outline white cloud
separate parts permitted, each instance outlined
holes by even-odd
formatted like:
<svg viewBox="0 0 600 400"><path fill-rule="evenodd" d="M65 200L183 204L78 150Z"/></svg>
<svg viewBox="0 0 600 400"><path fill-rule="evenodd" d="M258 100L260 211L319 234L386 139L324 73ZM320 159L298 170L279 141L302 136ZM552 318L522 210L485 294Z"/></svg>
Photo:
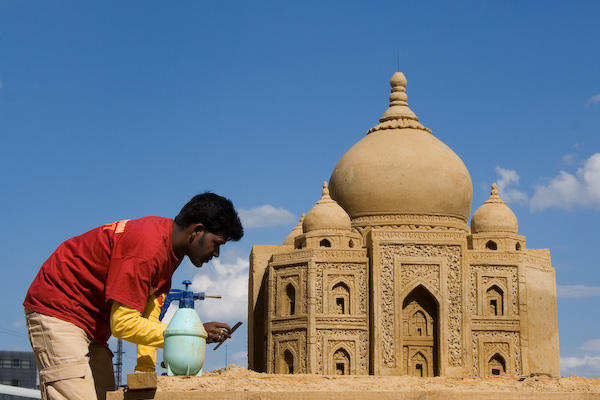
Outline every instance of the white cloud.
<svg viewBox="0 0 600 400"><path fill-rule="evenodd" d="M600 103L600 93L589 98L587 103L588 105L592 104L596 104Z"/></svg>
<svg viewBox="0 0 600 400"><path fill-rule="evenodd" d="M208 295L221 295L222 299L216 299L208 298L202 301L196 302L196 308L203 322L215 321L228 323L232 326L238 321L246 322L247 318L247 307L249 263L248 259L237 257L233 262L229 263L222 262L219 259L211 261L213 268L202 268L203 272L198 272L192 279L191 289L197 292L204 292Z"/></svg>
<svg viewBox="0 0 600 400"><path fill-rule="evenodd" d="M247 365L248 359L248 353L245 351L241 351L239 352L235 352L232 356L233 363L237 364L235 365L243 366Z"/></svg>
<svg viewBox="0 0 600 400"><path fill-rule="evenodd" d="M560 357L561 369L561 373L563 376L574 375L582 377L593 378L600 376L600 356L585 356L581 357Z"/></svg>
<svg viewBox="0 0 600 400"><path fill-rule="evenodd" d="M575 356L561 357L561 375L569 375L571 374L583 377L592 378L596 378L600 377L600 355L596 355L600 352L600 339L592 339L585 342L574 351L584 354L580 356Z"/></svg>
<svg viewBox="0 0 600 400"><path fill-rule="evenodd" d="M297 219L291 212L282 208L276 208L268 204L262 206L256 207L249 210L242 209L238 209L238 213L242 222L243 226L248 228L263 227L278 225L295 224Z"/></svg>
<svg viewBox="0 0 600 400"><path fill-rule="evenodd" d="M567 154L562 157L563 164L568 165L574 165L576 161L576 156L573 154Z"/></svg>
<svg viewBox="0 0 600 400"><path fill-rule="evenodd" d="M557 285L557 297L562 298L572 298L595 297L600 297L600 287L589 286L581 285Z"/></svg>
<svg viewBox="0 0 600 400"><path fill-rule="evenodd" d="M530 206L533 210L539 210L552 207L563 208L569 209L574 207L595 208L600 208L600 153L595 153L586 161L583 167L578 169L576 175L571 174L564 171L560 171L559 175L549 181L547 184L536 186L534 194L531 199Z"/></svg>
<svg viewBox="0 0 600 400"><path fill-rule="evenodd" d="M587 352L598 353L600 353L600 339L593 339L585 342L581 345L581 349Z"/></svg>
<svg viewBox="0 0 600 400"><path fill-rule="evenodd" d="M495 170L498 177L497 182L498 190L502 199L508 203L515 203L522 204L527 202L528 198L526 193L512 187L513 185L518 187L520 178L516 171L502 168L497 166Z"/></svg>

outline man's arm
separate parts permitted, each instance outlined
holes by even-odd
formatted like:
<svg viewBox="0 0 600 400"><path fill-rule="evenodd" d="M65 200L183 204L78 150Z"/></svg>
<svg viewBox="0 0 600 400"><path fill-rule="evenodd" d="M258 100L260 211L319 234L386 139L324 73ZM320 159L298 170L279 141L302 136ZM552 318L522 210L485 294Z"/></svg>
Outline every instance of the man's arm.
<svg viewBox="0 0 600 400"><path fill-rule="evenodd" d="M116 337L136 344L162 348L164 344L164 340L163 333L167 325L158 322L158 316L154 321L143 316L139 311L122 304L114 300L111 312L110 319L111 333ZM151 306L149 316L154 312L160 313L160 305L156 304L159 307ZM156 303L154 296L148 302ZM146 306L148 310L148 303Z"/></svg>

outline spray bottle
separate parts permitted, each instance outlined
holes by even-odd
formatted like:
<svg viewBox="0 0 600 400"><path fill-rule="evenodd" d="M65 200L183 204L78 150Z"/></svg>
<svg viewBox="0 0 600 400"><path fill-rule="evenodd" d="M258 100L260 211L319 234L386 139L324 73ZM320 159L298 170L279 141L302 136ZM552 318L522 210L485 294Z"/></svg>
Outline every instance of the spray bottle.
<svg viewBox="0 0 600 400"><path fill-rule="evenodd" d="M172 300L179 300L179 307L164 332L164 345L163 356L168 376L182 375L191 376L201 376L205 357L207 333L194 307L194 300L202 300L207 297L220 298L220 296L206 296L204 292L196 293L189 291L188 287L191 283L188 279L182 282L185 287L185 290L174 289L166 296L159 319L162 320Z"/></svg>

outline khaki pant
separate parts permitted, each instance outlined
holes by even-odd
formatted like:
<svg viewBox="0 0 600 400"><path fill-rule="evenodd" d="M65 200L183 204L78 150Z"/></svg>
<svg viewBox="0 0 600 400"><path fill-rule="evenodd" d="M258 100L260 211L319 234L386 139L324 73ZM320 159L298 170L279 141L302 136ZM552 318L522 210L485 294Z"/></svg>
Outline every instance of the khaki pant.
<svg viewBox="0 0 600 400"><path fill-rule="evenodd" d="M26 319L29 337L36 360L39 373L41 395L43 400L106 400L106 391L115 390L115 384L112 360L113 354L107 347L101 345L90 339L82 329L71 323L25 309Z"/></svg>

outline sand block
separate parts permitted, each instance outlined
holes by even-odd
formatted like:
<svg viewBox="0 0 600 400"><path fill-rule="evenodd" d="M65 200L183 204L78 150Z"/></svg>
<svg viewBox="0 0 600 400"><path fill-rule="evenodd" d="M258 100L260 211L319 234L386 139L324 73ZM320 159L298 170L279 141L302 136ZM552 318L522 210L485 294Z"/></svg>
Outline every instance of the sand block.
<svg viewBox="0 0 600 400"><path fill-rule="evenodd" d="M127 375L127 386L128 390L140 390L157 389L157 376L156 372L136 372Z"/></svg>

